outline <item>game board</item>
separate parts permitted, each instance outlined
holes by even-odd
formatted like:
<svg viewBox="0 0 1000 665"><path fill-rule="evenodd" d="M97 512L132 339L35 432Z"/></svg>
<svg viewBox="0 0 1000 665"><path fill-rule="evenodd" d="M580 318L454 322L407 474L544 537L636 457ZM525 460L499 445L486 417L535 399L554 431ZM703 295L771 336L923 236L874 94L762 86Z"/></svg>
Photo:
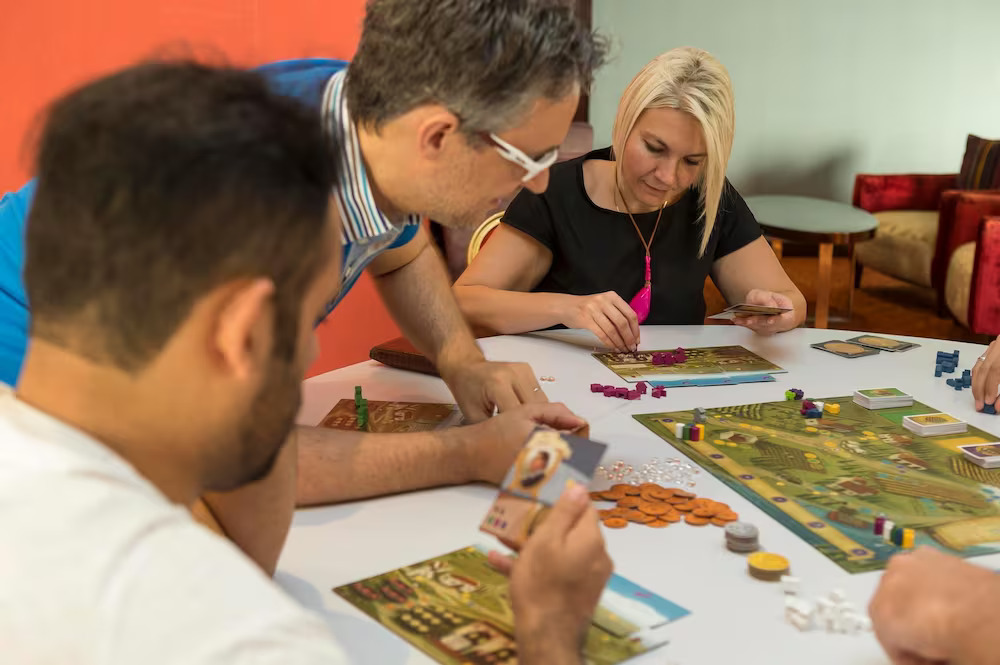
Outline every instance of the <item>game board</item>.
<svg viewBox="0 0 1000 665"><path fill-rule="evenodd" d="M741 346L720 346L685 349L687 356L686 362L670 366L652 365L652 354L673 350L671 349L639 351L635 353L599 352L591 354L599 361L625 381L632 382L643 380L670 387L681 387L685 385L716 385L727 382L773 381L769 374L787 371Z"/></svg>
<svg viewBox="0 0 1000 665"><path fill-rule="evenodd" d="M436 430L460 424L462 417L461 412L455 404L447 404L393 401L368 401L369 421L366 431L380 433L400 433ZM341 399L323 419L319 426L336 429L351 430L358 430L354 399Z"/></svg>
<svg viewBox="0 0 1000 665"><path fill-rule="evenodd" d="M928 544L957 555L970 556L1000 551L1000 469L984 469L965 459L956 446L996 440L994 436L970 426L966 433L924 438L902 428L902 417L938 411L917 401L906 407L872 410L856 405L850 396L822 400L842 407L839 415L824 414L819 420L802 418L799 400L706 409L705 438L696 442L678 440L665 424L693 421L692 411L635 415L636 419L851 573L880 569L898 548L872 533L874 518L882 513L898 526L917 529L916 545Z"/></svg>
<svg viewBox="0 0 1000 665"><path fill-rule="evenodd" d="M513 613L510 603L506 578L489 565L484 549L470 546L435 558L334 589L337 594L437 661L449 665L500 665L517 663L517 654L513 630ZM586 662L593 665L613 665L667 643L661 627L690 612L614 574L603 594L593 624L588 631L583 650Z"/></svg>

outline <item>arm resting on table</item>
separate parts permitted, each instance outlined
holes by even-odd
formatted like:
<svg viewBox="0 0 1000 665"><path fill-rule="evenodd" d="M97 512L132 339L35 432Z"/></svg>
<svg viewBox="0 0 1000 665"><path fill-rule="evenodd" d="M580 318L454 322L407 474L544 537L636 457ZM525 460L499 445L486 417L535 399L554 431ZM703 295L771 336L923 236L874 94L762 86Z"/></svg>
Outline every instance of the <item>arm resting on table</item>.
<svg viewBox="0 0 1000 665"><path fill-rule="evenodd" d="M467 449L464 439L469 428L452 428L440 431L396 434L375 434L302 426L298 428L299 468L296 503L300 506L333 503L438 486L466 483L475 479L469 465Z"/></svg>

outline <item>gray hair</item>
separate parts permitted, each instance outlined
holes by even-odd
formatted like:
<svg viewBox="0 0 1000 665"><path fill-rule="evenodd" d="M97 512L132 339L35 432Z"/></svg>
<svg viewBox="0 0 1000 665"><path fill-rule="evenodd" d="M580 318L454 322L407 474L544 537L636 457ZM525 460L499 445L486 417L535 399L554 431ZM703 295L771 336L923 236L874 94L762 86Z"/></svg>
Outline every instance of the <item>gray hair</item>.
<svg viewBox="0 0 1000 665"><path fill-rule="evenodd" d="M348 106L353 122L378 130L383 124L419 106L431 103L441 104L459 117L464 132L502 131L516 124L538 98L558 99L576 89L587 90L594 70L604 62L607 52L607 40L586 29L567 0L369 0L359 46L347 74Z"/></svg>

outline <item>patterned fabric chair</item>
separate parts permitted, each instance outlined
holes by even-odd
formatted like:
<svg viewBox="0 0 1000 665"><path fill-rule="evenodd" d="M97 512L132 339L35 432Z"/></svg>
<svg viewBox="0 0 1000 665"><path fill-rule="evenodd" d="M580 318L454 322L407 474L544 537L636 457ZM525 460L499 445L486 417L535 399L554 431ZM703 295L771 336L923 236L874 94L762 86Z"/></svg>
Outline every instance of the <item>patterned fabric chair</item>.
<svg viewBox="0 0 1000 665"><path fill-rule="evenodd" d="M939 312L945 314L947 282L953 254L966 243L975 244L983 216L1000 214L1000 141L990 141L969 135L961 173L941 175L878 175L860 174L856 176L853 200L855 205L871 212L879 219L879 232L875 239L856 245L858 263L912 283L933 287L937 294ZM963 255L970 280L975 250L965 248ZM861 270L857 270L857 282L860 286Z"/></svg>
<svg viewBox="0 0 1000 665"><path fill-rule="evenodd" d="M911 174L907 175L882 175L860 174L856 176L852 204L872 213L879 221L878 233L874 239L856 245L855 250L859 268L856 273L856 286L860 286L863 267L867 266L884 273L911 283L928 287L932 286L932 264L938 235L939 217L938 212L943 192L956 188L957 178L956 174L940 175Z"/></svg>

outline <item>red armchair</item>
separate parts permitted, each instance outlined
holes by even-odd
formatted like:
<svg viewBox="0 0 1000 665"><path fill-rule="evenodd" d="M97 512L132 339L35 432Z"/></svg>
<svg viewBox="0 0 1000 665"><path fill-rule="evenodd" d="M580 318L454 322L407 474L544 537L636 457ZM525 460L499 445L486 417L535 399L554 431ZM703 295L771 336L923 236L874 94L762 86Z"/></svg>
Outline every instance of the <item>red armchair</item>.
<svg viewBox="0 0 1000 665"><path fill-rule="evenodd" d="M877 175L859 174L856 178L854 193L854 205L873 213L881 220L877 236L869 243L891 242L896 237L894 260L901 262L913 261L915 256L923 262L929 252L930 260L928 267L929 285L936 290L940 312L944 314L946 304L954 311L950 303L946 303L946 285L952 256L958 248L970 242L976 242L984 216L1000 214L1000 190L956 190L957 175ZM889 223L883 229L881 213L903 211L937 211L937 228L926 228L923 234L908 233L905 224L893 233ZM868 243L858 244L858 261L899 278L898 270L866 262L866 255L876 255L872 250L878 247L865 248ZM903 247L898 238L910 236L912 247ZM924 281L910 278L917 283Z"/></svg>
<svg viewBox="0 0 1000 665"><path fill-rule="evenodd" d="M874 239L856 245L856 252L859 268L856 272L856 286L860 286L863 268L867 266L905 281L928 287L932 286L931 270L938 234L938 211L943 192L955 189L957 177L953 174L941 175L910 174L906 175L882 175L860 174L856 176L853 198L853 205L873 213L880 223Z"/></svg>
<svg viewBox="0 0 1000 665"><path fill-rule="evenodd" d="M974 332L992 335L1000 335L1000 217L986 217L980 224L969 304L969 326Z"/></svg>
<svg viewBox="0 0 1000 665"><path fill-rule="evenodd" d="M952 253L946 272L946 285L944 291L947 307L956 319L975 333L993 336L1000 334L1000 216L984 216L976 226L974 239L958 246ZM961 229L961 233L966 234L969 229ZM994 195L994 199L1000 199L1000 195Z"/></svg>

